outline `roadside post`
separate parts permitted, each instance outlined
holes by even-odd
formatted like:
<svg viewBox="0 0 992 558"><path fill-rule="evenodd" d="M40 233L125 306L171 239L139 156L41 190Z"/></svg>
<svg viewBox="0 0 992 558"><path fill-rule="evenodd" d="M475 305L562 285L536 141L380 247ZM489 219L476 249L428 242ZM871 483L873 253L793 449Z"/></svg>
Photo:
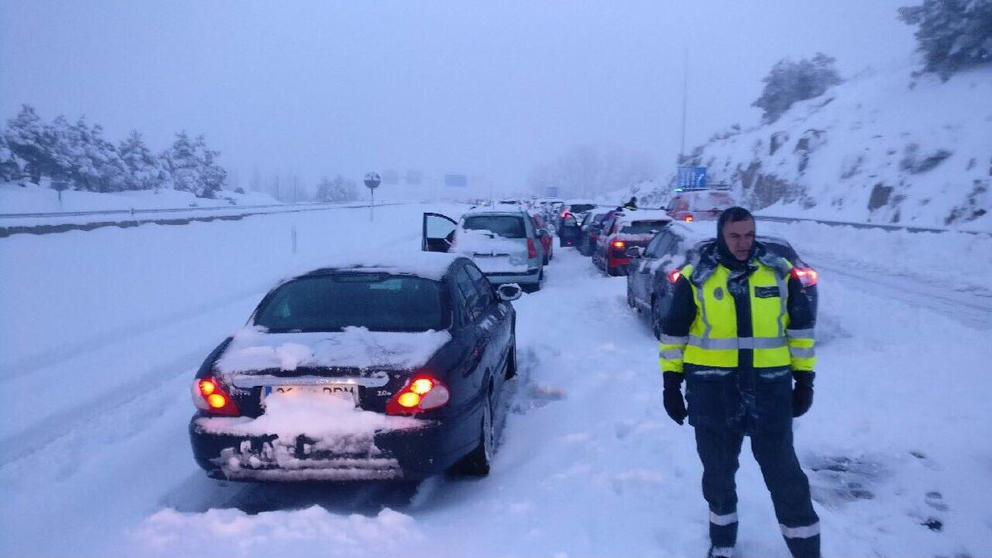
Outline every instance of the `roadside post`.
<svg viewBox="0 0 992 558"><path fill-rule="evenodd" d="M374 191L381 183L381 178L378 172L368 172L364 178L364 184L369 189L371 198L370 207L370 221L374 221Z"/></svg>

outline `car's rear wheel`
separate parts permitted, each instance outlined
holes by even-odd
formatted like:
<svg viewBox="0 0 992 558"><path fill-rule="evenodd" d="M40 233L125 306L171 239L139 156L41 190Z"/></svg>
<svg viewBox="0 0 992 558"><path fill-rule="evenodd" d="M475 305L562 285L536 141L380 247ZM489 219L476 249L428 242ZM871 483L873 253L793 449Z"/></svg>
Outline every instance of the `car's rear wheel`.
<svg viewBox="0 0 992 558"><path fill-rule="evenodd" d="M490 473L492 460L495 452L495 429L493 417L492 391L490 387L484 403L479 442L477 447L460 462L457 468L460 473L473 476L486 476Z"/></svg>

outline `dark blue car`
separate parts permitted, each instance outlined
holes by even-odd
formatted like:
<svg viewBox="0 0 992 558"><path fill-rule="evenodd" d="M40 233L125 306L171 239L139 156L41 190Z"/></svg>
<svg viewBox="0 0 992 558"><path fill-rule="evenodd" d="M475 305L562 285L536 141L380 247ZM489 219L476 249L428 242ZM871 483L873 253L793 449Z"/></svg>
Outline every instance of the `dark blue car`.
<svg viewBox="0 0 992 558"><path fill-rule="evenodd" d="M264 297L243 329L224 341L208 356L196 375L191 391L197 411L188 425L194 457L209 476L222 479L260 481L417 479L450 470L476 475L488 475L504 410L505 385L516 373L515 312L509 301L521 296L517 285L503 285L497 291L470 259L444 254L411 254L401 262L335 266L318 269L282 282Z"/></svg>

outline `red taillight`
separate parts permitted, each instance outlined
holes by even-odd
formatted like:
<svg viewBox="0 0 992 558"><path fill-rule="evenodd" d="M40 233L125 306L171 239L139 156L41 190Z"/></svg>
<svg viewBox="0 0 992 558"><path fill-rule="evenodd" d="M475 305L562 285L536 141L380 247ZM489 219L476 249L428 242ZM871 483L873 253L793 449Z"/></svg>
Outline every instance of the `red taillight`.
<svg viewBox="0 0 992 558"><path fill-rule="evenodd" d="M816 286L818 279L818 274L813 268L792 268L791 274L794 278L798 279L804 287Z"/></svg>
<svg viewBox="0 0 992 558"><path fill-rule="evenodd" d="M571 215L569 211L568 210L564 210L561 214L561 218L564 219L568 216Z"/></svg>
<svg viewBox="0 0 992 558"><path fill-rule="evenodd" d="M528 254L528 258L536 258L537 254L536 247L532 239L528 238L527 242Z"/></svg>
<svg viewBox="0 0 992 558"><path fill-rule="evenodd" d="M214 378L196 379L193 386L193 400L196 407L210 414L225 416L240 416L240 411L230 396Z"/></svg>
<svg viewBox="0 0 992 558"><path fill-rule="evenodd" d="M690 223L694 221L694 217L691 215L686 215L684 219L685 222Z"/></svg>
<svg viewBox="0 0 992 558"><path fill-rule="evenodd" d="M681 272L680 269L675 269L667 274L667 279L671 285L675 285L681 276Z"/></svg>
<svg viewBox="0 0 992 558"><path fill-rule="evenodd" d="M412 378L408 383L386 403L386 415L414 415L429 410L438 408L446 404L450 398L450 393L447 387L440 381L427 374L419 373Z"/></svg>
<svg viewBox="0 0 992 558"><path fill-rule="evenodd" d="M619 250L620 250L624 249L626 245L624 241L620 240L616 240L611 243L612 248Z"/></svg>

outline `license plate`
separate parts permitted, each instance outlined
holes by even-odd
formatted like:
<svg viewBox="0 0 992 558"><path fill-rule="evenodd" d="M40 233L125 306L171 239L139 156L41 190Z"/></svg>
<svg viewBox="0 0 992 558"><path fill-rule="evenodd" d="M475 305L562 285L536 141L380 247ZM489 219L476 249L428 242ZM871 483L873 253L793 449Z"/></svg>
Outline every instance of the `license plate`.
<svg viewBox="0 0 992 558"><path fill-rule="evenodd" d="M272 394L277 394L290 397L306 394L313 394L346 399L357 404L358 400L358 386L351 384L326 384L313 386L305 385L271 386L265 386L263 393L263 399Z"/></svg>

